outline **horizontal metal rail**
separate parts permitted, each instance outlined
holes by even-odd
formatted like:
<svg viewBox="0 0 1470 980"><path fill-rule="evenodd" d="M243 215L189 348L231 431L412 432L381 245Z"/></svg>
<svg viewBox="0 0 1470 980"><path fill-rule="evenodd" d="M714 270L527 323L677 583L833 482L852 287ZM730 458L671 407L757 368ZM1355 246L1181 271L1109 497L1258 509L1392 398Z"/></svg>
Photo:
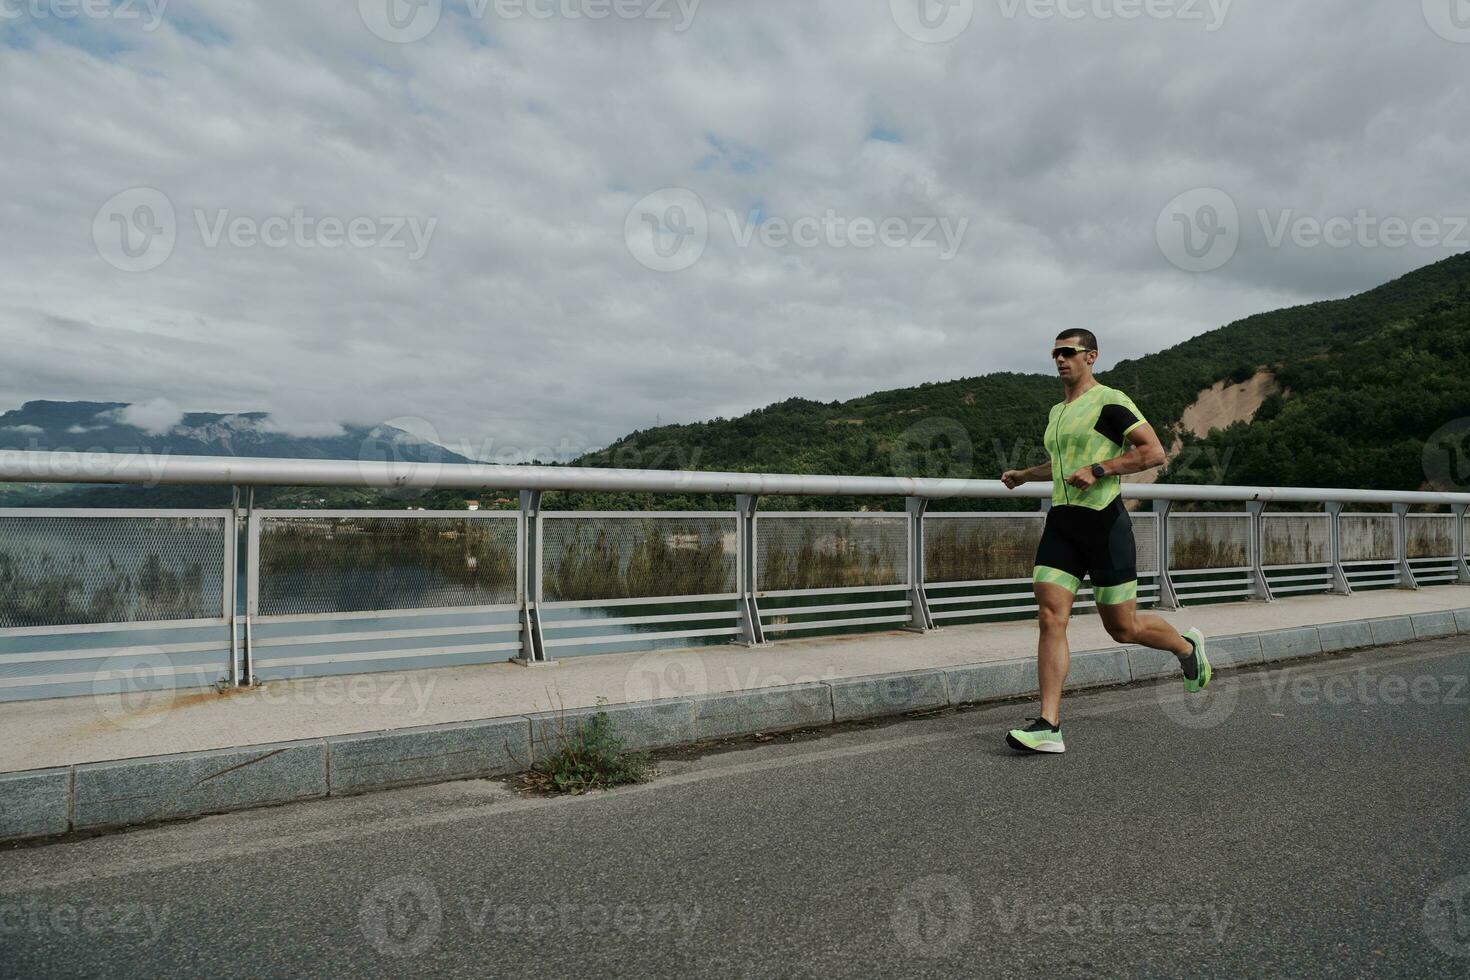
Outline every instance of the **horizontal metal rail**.
<svg viewBox="0 0 1470 980"><path fill-rule="evenodd" d="M5 450L0 451L0 482L25 483L256 486L340 486L410 489L460 489L513 488L534 491L604 491L770 495L892 496L928 498L998 498L1039 499L1051 496L1050 484L1027 484L1012 490L995 480L615 469L567 466L512 466L472 464L183 456L147 453L82 453ZM1167 485L1124 483L1121 491L1127 499L1207 502L1248 501L1321 504L1325 501L1365 504L1470 505L1470 493L1314 488Z"/></svg>

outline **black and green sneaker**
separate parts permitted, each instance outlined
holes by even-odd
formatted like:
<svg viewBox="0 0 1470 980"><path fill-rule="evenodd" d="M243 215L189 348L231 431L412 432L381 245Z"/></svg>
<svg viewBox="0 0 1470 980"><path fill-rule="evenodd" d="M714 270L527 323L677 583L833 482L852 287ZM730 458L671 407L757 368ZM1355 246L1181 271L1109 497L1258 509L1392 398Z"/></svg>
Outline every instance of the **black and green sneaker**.
<svg viewBox="0 0 1470 980"><path fill-rule="evenodd" d="M1188 693L1196 693L1203 690L1212 679L1212 668L1205 651L1205 637L1199 628L1190 628L1181 635L1194 647L1192 658L1187 658L1184 664L1185 678L1185 688ZM1192 670L1194 677L1189 676Z"/></svg>
<svg viewBox="0 0 1470 980"><path fill-rule="evenodd" d="M1024 752L1061 753L1065 751L1064 741L1059 726L1054 726L1042 718L1036 718L1025 729L1012 729L1006 736L1007 744L1014 749Z"/></svg>

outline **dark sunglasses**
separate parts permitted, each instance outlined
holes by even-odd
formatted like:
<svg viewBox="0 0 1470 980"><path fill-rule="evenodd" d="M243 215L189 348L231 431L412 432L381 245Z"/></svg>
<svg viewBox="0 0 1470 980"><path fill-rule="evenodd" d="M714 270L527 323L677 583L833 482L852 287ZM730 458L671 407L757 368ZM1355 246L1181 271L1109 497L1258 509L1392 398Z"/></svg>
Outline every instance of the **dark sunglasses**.
<svg viewBox="0 0 1470 980"><path fill-rule="evenodd" d="M1090 348L1070 346L1058 346L1053 350L1051 355L1053 359L1060 357L1065 357L1069 359L1083 353L1095 350Z"/></svg>

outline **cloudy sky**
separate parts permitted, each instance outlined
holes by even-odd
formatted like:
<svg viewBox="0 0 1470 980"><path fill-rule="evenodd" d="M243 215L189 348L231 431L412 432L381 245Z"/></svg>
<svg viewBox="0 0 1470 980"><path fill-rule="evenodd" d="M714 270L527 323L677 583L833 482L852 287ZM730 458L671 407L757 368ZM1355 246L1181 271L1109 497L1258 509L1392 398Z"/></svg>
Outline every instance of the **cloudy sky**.
<svg viewBox="0 0 1470 980"><path fill-rule="evenodd" d="M1045 371L1048 341L1062 326L1088 325L1104 338L1104 362L1154 351L1253 312L1356 292L1470 247L1470 0L565 0L0 0L0 169L8 190L0 204L0 411L34 398L134 401L155 427L184 411L270 411L286 429L308 435L393 420L476 458L572 457L641 427L740 414L792 396L829 400L1001 370Z"/></svg>

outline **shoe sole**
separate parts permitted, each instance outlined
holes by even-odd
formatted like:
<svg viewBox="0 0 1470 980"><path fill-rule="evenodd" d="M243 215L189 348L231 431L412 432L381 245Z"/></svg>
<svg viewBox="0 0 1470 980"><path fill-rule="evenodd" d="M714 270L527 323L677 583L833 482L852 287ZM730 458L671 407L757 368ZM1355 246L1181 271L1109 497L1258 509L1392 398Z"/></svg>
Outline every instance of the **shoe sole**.
<svg viewBox="0 0 1470 980"><path fill-rule="evenodd" d="M1006 737L1007 744L1015 750L1028 753L1060 754L1065 751L1064 745L1057 745L1053 743L1043 743L1043 746L1030 746L1018 740L1008 733Z"/></svg>

